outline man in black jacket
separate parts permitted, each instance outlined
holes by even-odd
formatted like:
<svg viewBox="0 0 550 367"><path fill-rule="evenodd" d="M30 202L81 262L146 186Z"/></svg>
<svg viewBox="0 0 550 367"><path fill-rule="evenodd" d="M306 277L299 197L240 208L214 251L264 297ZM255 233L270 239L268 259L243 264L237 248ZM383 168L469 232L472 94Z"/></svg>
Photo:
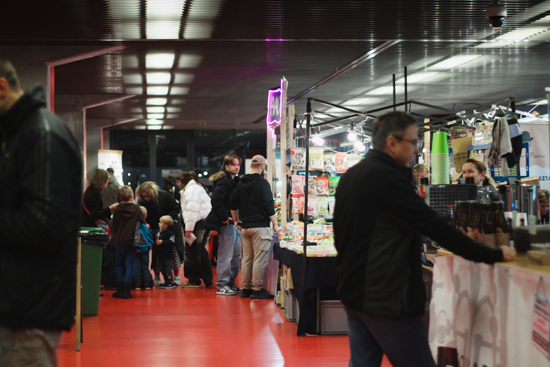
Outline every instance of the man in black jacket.
<svg viewBox="0 0 550 367"><path fill-rule="evenodd" d="M277 221L275 213L273 195L269 183L261 175L267 167L265 157L256 154L251 161L251 174L243 176L232 195L230 205L231 213L236 227L241 233L241 241L243 253L242 264L242 272L243 290L241 294L242 298L250 297L254 299L274 299L273 295L263 288L263 279L269 257L272 235L270 224L271 220L275 232L278 232Z"/></svg>
<svg viewBox="0 0 550 367"><path fill-rule="evenodd" d="M205 228L218 231L219 237L219 243L217 261L217 270L216 295L233 295L243 290L235 285L235 278L237 277L241 258L241 236L239 231L235 227L229 208L231 196L239 181L238 174L240 170L241 158L232 154L224 157L222 170L211 177L210 181L214 183L211 202L212 206L212 210L205 220Z"/></svg>
<svg viewBox="0 0 550 367"><path fill-rule="evenodd" d="M338 294L344 305L348 316L349 337L351 353L350 366L379 366L384 353L393 366L436 366L428 345L426 332L421 317L424 312L426 296L422 278L421 257L421 235L425 235L456 254L470 260L491 264L498 261L511 261L515 256L515 250L508 247L491 248L471 239L441 218L415 194L410 168L412 159L418 152L417 121L402 112L391 112L376 119L373 125L372 136L373 149L368 151L364 160L349 170L341 179L337 189L334 219L335 243L338 252L337 268L340 278Z"/></svg>
<svg viewBox="0 0 550 367"><path fill-rule="evenodd" d="M0 57L0 269L0 366L56 366L56 350L62 330L69 331L74 322L76 291L76 259L82 192L82 162L78 145L69 129L62 121L47 110L42 87L37 84L25 93L21 90L13 65Z"/></svg>

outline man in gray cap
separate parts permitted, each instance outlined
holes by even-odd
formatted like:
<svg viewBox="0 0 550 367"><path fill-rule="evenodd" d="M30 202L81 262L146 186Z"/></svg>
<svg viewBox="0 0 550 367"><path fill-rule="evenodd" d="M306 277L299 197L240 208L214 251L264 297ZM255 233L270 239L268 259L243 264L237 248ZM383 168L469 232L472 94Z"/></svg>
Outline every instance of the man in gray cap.
<svg viewBox="0 0 550 367"><path fill-rule="evenodd" d="M231 213L237 229L241 231L241 240L243 254L241 268L243 287L241 298L264 299L274 299L273 295L263 288L263 279L268 260L273 232L270 227L270 220L273 224L273 231L278 232L277 220L275 215L273 195L269 183L264 179L263 174L267 167L266 160L263 156L257 155L252 158L251 165L251 174L243 176L232 195L230 205Z"/></svg>

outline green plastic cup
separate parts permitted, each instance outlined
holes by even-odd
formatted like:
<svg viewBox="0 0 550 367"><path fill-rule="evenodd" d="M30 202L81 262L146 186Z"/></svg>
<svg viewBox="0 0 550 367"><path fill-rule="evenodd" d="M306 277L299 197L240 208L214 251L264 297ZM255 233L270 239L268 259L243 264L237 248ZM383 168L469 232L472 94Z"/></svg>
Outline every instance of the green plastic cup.
<svg viewBox="0 0 550 367"><path fill-rule="evenodd" d="M448 154L448 150L447 133L445 132L435 132L437 133L433 133L432 142L432 154L436 154L439 153L444 154Z"/></svg>

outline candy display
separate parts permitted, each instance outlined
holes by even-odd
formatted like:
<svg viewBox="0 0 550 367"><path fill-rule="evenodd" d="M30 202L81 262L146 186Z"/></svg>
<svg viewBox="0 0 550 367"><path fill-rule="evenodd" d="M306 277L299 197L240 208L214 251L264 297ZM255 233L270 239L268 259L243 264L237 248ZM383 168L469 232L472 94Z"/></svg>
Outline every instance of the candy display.
<svg viewBox="0 0 550 367"><path fill-rule="evenodd" d="M309 195L317 195L315 179L315 177L308 177L308 191Z"/></svg>
<svg viewBox="0 0 550 367"><path fill-rule="evenodd" d="M292 187L291 194L294 195L303 195L306 193L304 192L305 186L305 176L301 175L292 175L292 182L291 189Z"/></svg>
<svg viewBox="0 0 550 367"><path fill-rule="evenodd" d="M337 254L334 244L333 230L331 225L321 224L313 224L308 226L308 243L313 243L317 245L307 245L307 257L335 257ZM289 232L283 235L280 235L280 246L294 251L299 254L303 254L303 244L304 226L303 222L294 221L288 224Z"/></svg>
<svg viewBox="0 0 550 367"><path fill-rule="evenodd" d="M309 170L318 170L323 171L324 167L324 161L323 157L324 153L324 148L310 148L310 153Z"/></svg>
<svg viewBox="0 0 550 367"><path fill-rule="evenodd" d="M292 149L291 150L291 169L295 171L301 171L305 170L306 159L305 158L305 148L294 148Z"/></svg>
<svg viewBox="0 0 550 367"><path fill-rule="evenodd" d="M345 173L347 169L347 158L346 160L347 154L345 153L336 153L335 158L336 156L335 163L335 172L338 173Z"/></svg>
<svg viewBox="0 0 550 367"><path fill-rule="evenodd" d="M315 193L316 195L327 196L329 195L329 178L327 177L318 177L314 179L315 189Z"/></svg>
<svg viewBox="0 0 550 367"><path fill-rule="evenodd" d="M324 171L327 172L331 172L329 173L335 172L335 165L336 155L331 153L326 153L323 158L324 160Z"/></svg>
<svg viewBox="0 0 550 367"><path fill-rule="evenodd" d="M329 195L334 196L336 193L336 189L339 183L340 177L341 176L338 176L334 177L330 177L329 180Z"/></svg>
<svg viewBox="0 0 550 367"><path fill-rule="evenodd" d="M359 154L348 154L346 158L347 169L348 169L359 163L361 159L361 155Z"/></svg>
<svg viewBox="0 0 550 367"><path fill-rule="evenodd" d="M328 196L318 196L316 202L316 215L321 216L327 216L329 213L328 206L329 202L328 200Z"/></svg>
<svg viewBox="0 0 550 367"><path fill-rule="evenodd" d="M304 202L304 196L302 195L298 195L296 196L292 196L292 214L303 214Z"/></svg>

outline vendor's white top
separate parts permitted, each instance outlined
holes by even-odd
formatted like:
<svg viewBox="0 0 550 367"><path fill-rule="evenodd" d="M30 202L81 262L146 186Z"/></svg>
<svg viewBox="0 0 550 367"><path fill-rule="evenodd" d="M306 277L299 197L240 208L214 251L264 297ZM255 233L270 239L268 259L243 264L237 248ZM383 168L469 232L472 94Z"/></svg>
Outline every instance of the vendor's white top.
<svg viewBox="0 0 550 367"><path fill-rule="evenodd" d="M192 179L186 186L185 189L180 192L182 213L186 231L193 231L196 223L197 222L207 217L211 210L211 199L203 187L199 185Z"/></svg>

